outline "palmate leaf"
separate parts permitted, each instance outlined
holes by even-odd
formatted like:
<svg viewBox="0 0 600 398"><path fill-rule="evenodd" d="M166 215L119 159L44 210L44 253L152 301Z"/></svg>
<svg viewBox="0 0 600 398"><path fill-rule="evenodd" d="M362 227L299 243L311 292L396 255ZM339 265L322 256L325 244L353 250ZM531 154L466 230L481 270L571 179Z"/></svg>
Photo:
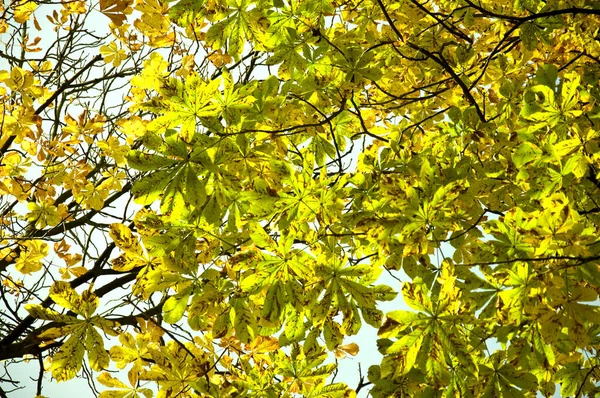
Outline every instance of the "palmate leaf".
<svg viewBox="0 0 600 398"><path fill-rule="evenodd" d="M36 2L20 1L15 3L14 12L14 21L20 24L23 24L28 21L33 12L37 9L38 5Z"/></svg>
<svg viewBox="0 0 600 398"><path fill-rule="evenodd" d="M533 161L539 160L543 152L533 144L525 142L520 145L512 155L511 158L516 167L520 168Z"/></svg>
<svg viewBox="0 0 600 398"><path fill-rule="evenodd" d="M82 313L81 304L82 306L81 298L79 294L71 287L69 283L62 281L56 281L52 286L50 290L50 296L54 302L61 306L65 308L73 311L80 314Z"/></svg>
<svg viewBox="0 0 600 398"><path fill-rule="evenodd" d="M502 396L525 397L525 393L537 389L537 379L530 373L516 369L512 364L503 362L504 356L502 353L495 353L490 356L491 367L485 366L481 368L482 375L486 378L486 382L483 386L481 396L486 397Z"/></svg>
<svg viewBox="0 0 600 398"><path fill-rule="evenodd" d="M237 60L244 49L244 43L248 40L252 40L258 48L263 48L264 44L266 40L265 33L269 25L269 21L258 8L250 8L250 3L246 0L231 0L226 2L227 7L222 18L211 26L207 33L207 42L211 45L217 47L226 47L228 54L232 56Z"/></svg>
<svg viewBox="0 0 600 398"><path fill-rule="evenodd" d="M113 240L118 247L127 253L131 253L135 255L142 255L142 250L141 246L137 237L133 235L131 230L123 224L119 223L113 223L110 227L109 235Z"/></svg>
<svg viewBox="0 0 600 398"><path fill-rule="evenodd" d="M277 281L269 287L266 294L264 306L263 307L262 316L271 322L276 322L281 316L287 303L287 296L285 293L284 288L281 282Z"/></svg>
<svg viewBox="0 0 600 398"><path fill-rule="evenodd" d="M403 286L404 299L422 312L417 313L406 311L393 311L387 314L385 321L379 330L378 335L384 338L380 342L386 355L394 359L394 363L397 368L393 371L395 376L403 376L417 368L428 377L444 379L451 377L445 365L453 356L461 362L461 372L468 374L477 374L477 367L473 353L462 340L460 328L456 327L462 316L460 312L458 290L454 284L455 279L452 275L452 268L444 267L442 274L444 281L439 292L433 295L423 282L418 280L414 283L408 283ZM393 342L387 339L397 336L397 340Z"/></svg>
<svg viewBox="0 0 600 398"><path fill-rule="evenodd" d="M305 334L305 318L304 311L298 311L289 304L288 304L286 308L287 310L285 318L285 326L284 333L286 338L291 342L295 342L300 341L304 338Z"/></svg>
<svg viewBox="0 0 600 398"><path fill-rule="evenodd" d="M89 288L80 295L65 281L57 281L50 287L50 296L54 302L76 313L85 317L85 319L79 319L75 316L63 315L39 305L33 304L26 305L26 309L32 316L40 319L54 321L58 325L45 328L37 337L43 341L57 339L68 336L66 340L61 344L59 349L52 357L52 375L59 381L64 381L75 377L81 368L84 355L87 350L90 367L97 371L105 369L109 363L109 354L104 348L104 341L96 328L114 336L118 323L110 321L93 315L99 304L98 297Z"/></svg>
<svg viewBox="0 0 600 398"><path fill-rule="evenodd" d="M230 301L231 305L231 313L230 311L231 322L235 330L236 338L243 343L249 344L257 335L257 324L255 315L253 314L245 300L241 298L235 298Z"/></svg>
<svg viewBox="0 0 600 398"><path fill-rule="evenodd" d="M163 114L151 122L148 126L149 131L161 132L171 129L175 127L179 127L179 136L185 142L191 142L196 132L196 123L203 117L212 117L218 115L217 107L213 102L212 97L219 92L218 88L221 83L221 79L215 79L207 83L196 74L189 76L184 85L179 80L165 80L161 89L164 93L168 95Z"/></svg>
<svg viewBox="0 0 600 398"><path fill-rule="evenodd" d="M144 369L140 372L139 379L153 381L157 382L160 388L159 395L166 396L171 393L177 394L183 393L191 387L197 390L201 390L205 387L204 378L210 366L201 350L189 342L183 346L173 341L169 341L165 345L149 347L149 351L153 361L153 366L149 369Z"/></svg>
<svg viewBox="0 0 600 398"><path fill-rule="evenodd" d="M582 367L577 363L566 364L568 365L558 371L555 375L555 381L560 384L560 392L561 396L573 396L577 391L584 392L592 387L592 383L586 378L586 376L590 370Z"/></svg>
<svg viewBox="0 0 600 398"><path fill-rule="evenodd" d="M145 153L138 150L131 150L127 155L127 161L128 165L137 170L142 171L153 171L160 169L168 168L175 165L180 162L176 160L157 154Z"/></svg>
<svg viewBox="0 0 600 398"><path fill-rule="evenodd" d="M169 8L169 19L175 23L180 26L186 26L193 22L194 18L202 11L205 5L203 1L187 0L180 0Z"/></svg>

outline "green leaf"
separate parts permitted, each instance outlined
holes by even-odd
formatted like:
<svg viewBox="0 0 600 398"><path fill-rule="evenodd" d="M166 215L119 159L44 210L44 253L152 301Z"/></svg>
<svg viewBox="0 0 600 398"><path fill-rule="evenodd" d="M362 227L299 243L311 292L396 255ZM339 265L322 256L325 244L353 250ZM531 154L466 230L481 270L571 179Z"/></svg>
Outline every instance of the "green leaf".
<svg viewBox="0 0 600 398"><path fill-rule="evenodd" d="M179 321L183 316L186 310L189 298L191 294L191 290L187 288L184 292L171 296L167 299L163 305L163 317L164 321L170 324L173 324Z"/></svg>
<svg viewBox="0 0 600 398"><path fill-rule="evenodd" d="M539 43L538 38L538 34L539 28L532 22L526 22L520 25L519 31L519 35L522 41L524 46L527 50L532 51L536 49Z"/></svg>
<svg viewBox="0 0 600 398"><path fill-rule="evenodd" d="M154 171L172 166L178 163L178 161L173 159L168 158L157 154L153 154L145 153L141 151L137 150L131 150L127 155L127 159L128 165L137 170L142 171Z"/></svg>
<svg viewBox="0 0 600 398"><path fill-rule="evenodd" d="M341 344L343 340L343 336L341 332L339 324L329 319L327 319L324 324L323 329L323 333L326 345L328 350L332 351L336 348Z"/></svg>
<svg viewBox="0 0 600 398"><path fill-rule="evenodd" d="M542 151L538 147L531 143L527 142L523 142L523 143L519 145L515 151L511 154L511 158L514 164L518 168L520 168L531 162L541 159Z"/></svg>
<svg viewBox="0 0 600 398"><path fill-rule="evenodd" d="M570 139L559 142L558 144L553 145L553 150L557 157L562 158L570 154L581 146L581 141L578 139Z"/></svg>
<svg viewBox="0 0 600 398"><path fill-rule="evenodd" d="M137 204L144 205L149 205L155 202L160 196L165 188L170 182L174 175L175 171L173 170L162 170L150 174L141 178L141 179L134 183L131 191L135 199L134 199Z"/></svg>
<svg viewBox="0 0 600 398"><path fill-rule="evenodd" d="M558 79L558 68L553 65L546 65L548 64L539 66L536 72L535 78L537 82L546 86L553 90L555 89Z"/></svg>

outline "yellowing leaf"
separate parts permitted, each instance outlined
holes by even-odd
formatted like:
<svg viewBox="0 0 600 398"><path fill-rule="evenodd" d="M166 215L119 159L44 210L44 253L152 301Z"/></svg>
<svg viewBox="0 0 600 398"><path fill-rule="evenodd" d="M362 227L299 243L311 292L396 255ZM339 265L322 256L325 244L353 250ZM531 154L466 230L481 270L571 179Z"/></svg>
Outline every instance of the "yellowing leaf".
<svg viewBox="0 0 600 398"><path fill-rule="evenodd" d="M35 318L45 320L61 322L65 322L73 319L73 317L67 315L63 315L53 310L44 307L38 304L30 304L25 305L25 310L32 316Z"/></svg>
<svg viewBox="0 0 600 398"><path fill-rule="evenodd" d="M88 326L86 334L85 348L87 352L90 366L93 370L100 371L107 367L109 363L109 356L108 352L104 348L104 343L102 338L100 334L92 327Z"/></svg>
<svg viewBox="0 0 600 398"><path fill-rule="evenodd" d="M48 328L38 335L38 338L43 341L48 340L52 340L57 339L61 337L67 336L73 332L76 329L80 326L72 323L64 326ZM69 321L73 322L74 318L70 317Z"/></svg>
<svg viewBox="0 0 600 398"><path fill-rule="evenodd" d="M58 214L57 208L53 205L52 201L47 200L40 203L32 202L28 202L28 208L30 211L27 216L30 221L34 222L37 229L42 229L48 226L56 226L61 220Z"/></svg>
<svg viewBox="0 0 600 398"><path fill-rule="evenodd" d="M14 10L14 19L16 23L22 24L28 21L32 13L37 9L38 5L35 1L25 0L21 0L16 3Z"/></svg>
<svg viewBox="0 0 600 398"><path fill-rule="evenodd" d="M518 169L529 163L539 158L542 152L538 147L533 144L528 142L523 142L511 156L513 162Z"/></svg>
<svg viewBox="0 0 600 398"><path fill-rule="evenodd" d="M189 291L181 294L175 295L168 298L165 302L163 306L163 310L164 314L163 318L166 322L171 324L175 323L180 320L185 312L189 298L190 294Z"/></svg>
<svg viewBox="0 0 600 398"><path fill-rule="evenodd" d="M560 158L562 158L571 153L576 149L581 146L581 141L578 139L567 139L569 140L562 141L554 145L553 148L556 155Z"/></svg>
<svg viewBox="0 0 600 398"><path fill-rule="evenodd" d="M73 311L81 314L81 299L78 293L73 289L69 283L62 281L57 281L51 286L49 295L55 303L65 308Z"/></svg>
<svg viewBox="0 0 600 398"><path fill-rule="evenodd" d="M40 240L33 240L31 241L27 241L22 244L22 249L18 259L16 260L15 265L16 269L21 273L28 274L42 270L42 260L48 253L49 248L47 244Z"/></svg>
<svg viewBox="0 0 600 398"><path fill-rule="evenodd" d="M118 67L121 63L121 62L127 58L126 52L122 49L118 48L116 42L112 42L108 45L100 46L100 53L102 54L103 58L106 63L112 63L114 67Z"/></svg>
<svg viewBox="0 0 600 398"><path fill-rule="evenodd" d="M118 247L127 253L130 253L136 255L142 255L142 250L138 238L132 234L131 230L126 226L122 224L118 223L114 223L110 225L109 235Z"/></svg>
<svg viewBox="0 0 600 398"><path fill-rule="evenodd" d="M95 293L92 292L93 284L91 284L88 289L82 292L81 298L79 302L81 306L76 312L80 313L85 317L89 319L96 310L99 304L99 300Z"/></svg>
<svg viewBox="0 0 600 398"><path fill-rule="evenodd" d="M59 381L65 381L74 378L82 366L82 363L85 350L83 338L84 337L85 327L79 329L74 333L73 333L52 357L52 376Z"/></svg>
<svg viewBox="0 0 600 398"><path fill-rule="evenodd" d="M129 388L125 384L115 377L111 376L108 372L102 372L97 378L98 381L103 385L109 387L113 387L122 388L124 389Z"/></svg>

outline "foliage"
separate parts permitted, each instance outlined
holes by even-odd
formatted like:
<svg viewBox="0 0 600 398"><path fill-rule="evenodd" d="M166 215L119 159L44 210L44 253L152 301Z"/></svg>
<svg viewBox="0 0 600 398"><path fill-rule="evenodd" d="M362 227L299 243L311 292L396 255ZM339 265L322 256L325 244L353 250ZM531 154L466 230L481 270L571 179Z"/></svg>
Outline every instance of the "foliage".
<svg viewBox="0 0 600 398"><path fill-rule="evenodd" d="M600 313L597 306L600 289L600 124L600 6L591 0L532 1L412 0L393 1L237 0L119 0L52 2L14 0L0 7L1 57L7 68L0 71L2 110L0 149L1 282L0 360L6 360L2 384L19 388L12 365L31 357L57 381L93 375L105 387L99 397L351 397L368 387L373 397L412 396L476 397L553 395L578 396L600 394ZM365 327L378 328L381 359L355 387L334 381L329 352L341 359L359 350L352 337ZM399 292L410 309L382 313L378 303L393 300ZM105 31L92 31L103 20ZM36 393L42 395L42 375Z"/></svg>

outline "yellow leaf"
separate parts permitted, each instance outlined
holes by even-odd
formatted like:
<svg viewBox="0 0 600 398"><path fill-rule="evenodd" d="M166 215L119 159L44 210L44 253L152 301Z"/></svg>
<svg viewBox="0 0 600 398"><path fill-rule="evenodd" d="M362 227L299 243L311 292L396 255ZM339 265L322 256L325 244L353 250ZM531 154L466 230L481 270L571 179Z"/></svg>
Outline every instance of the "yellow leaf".
<svg viewBox="0 0 600 398"><path fill-rule="evenodd" d="M77 313L81 313L81 299L79 295L71 286L68 282L61 281L57 281L51 286L49 297L57 304L65 308L73 311Z"/></svg>
<svg viewBox="0 0 600 398"><path fill-rule="evenodd" d="M61 220L58 215L58 211L56 207L52 204L52 200L51 199L45 200L40 203L33 202L29 202L28 205L29 212L26 217L30 222L35 223L35 227L38 229L42 229L48 226L55 226L59 224Z"/></svg>
<svg viewBox="0 0 600 398"><path fill-rule="evenodd" d="M81 308L79 309L80 313L86 317L86 318L90 318L97 308L99 304L98 297L92 292L93 284L86 290L82 293L80 302Z"/></svg>
<svg viewBox="0 0 600 398"><path fill-rule="evenodd" d="M25 304L25 310L33 317L39 319L51 321L61 322L65 322L74 320L74 318L70 316L61 314L51 309L43 307L42 305L36 304Z"/></svg>
<svg viewBox="0 0 600 398"><path fill-rule="evenodd" d="M60 11L63 16L63 18L68 15L75 14L84 14L86 11L86 2L81 0L76 0L78 1L71 1L63 2L62 4L64 9Z"/></svg>
<svg viewBox="0 0 600 398"><path fill-rule="evenodd" d="M128 389L127 385L122 382L118 379L112 376L109 373L105 372L101 374L97 377L98 381L105 386L110 387L114 387L126 389L127 387Z"/></svg>
<svg viewBox="0 0 600 398"><path fill-rule="evenodd" d="M87 271L86 267L81 266L77 267L73 267L68 264L67 265L67 266L59 269L59 274L60 272L62 280L67 280L72 278L73 277L78 277L86 273ZM81 255L76 255L78 256L77 261L81 261Z"/></svg>
<svg viewBox="0 0 600 398"><path fill-rule="evenodd" d="M124 225L119 223L114 223L110 225L109 235L115 243L119 248L127 253L136 254L142 254L142 249L140 245L139 241L137 237L133 235L130 229Z"/></svg>
<svg viewBox="0 0 600 398"><path fill-rule="evenodd" d="M134 76L131 80L131 84L136 87L147 89L153 89L158 90L161 86L162 79L168 75L167 70L169 63L157 52L153 52L150 56L150 58L144 62L144 66L141 75Z"/></svg>
<svg viewBox="0 0 600 398"><path fill-rule="evenodd" d="M11 278L2 279L2 284L6 289L9 293L17 297L23 292L24 285L22 280L16 280ZM4 259L6 261L10 261L10 255L15 253L8 248L10 254L6 256L3 250L0 250L0 259Z"/></svg>
<svg viewBox="0 0 600 398"><path fill-rule="evenodd" d="M126 19L126 15L130 15L132 11L131 6L134 2L131 0L100 0L100 12L109 18L117 26L122 26Z"/></svg>
<svg viewBox="0 0 600 398"><path fill-rule="evenodd" d="M122 398L131 397L131 389L127 389L129 390L112 390L104 391L99 394L98 398Z"/></svg>
<svg viewBox="0 0 600 398"><path fill-rule="evenodd" d="M14 67L10 73L10 78L5 81L5 84L13 91L22 91L28 89L34 82L33 74L29 71L24 70L18 67Z"/></svg>
<svg viewBox="0 0 600 398"><path fill-rule="evenodd" d="M58 381L65 381L74 378L81 367L85 350L83 338L83 334L86 328L79 328L61 347L57 353L52 358L52 376Z"/></svg>
<svg viewBox="0 0 600 398"><path fill-rule="evenodd" d="M45 341L48 340L53 340L71 334L75 328L79 327L80 325L75 324L72 324L59 327L53 327L46 330L38 335L38 338Z"/></svg>
<svg viewBox="0 0 600 398"><path fill-rule="evenodd" d="M101 371L107 367L109 363L109 357L108 353L104 348L104 344L103 340L101 336L96 329L92 326L88 326L85 345L88 353L88 358L91 368L97 371Z"/></svg>
<svg viewBox="0 0 600 398"><path fill-rule="evenodd" d="M24 0L19 2L14 9L14 21L20 24L27 22L32 13L37 9L38 5L36 2L29 0Z"/></svg>
<svg viewBox="0 0 600 398"><path fill-rule="evenodd" d="M138 116L133 116L126 119L120 119L117 124L121 132L125 134L127 138L127 144L131 145L137 139L145 135L146 131L146 124L150 121L143 120Z"/></svg>
<svg viewBox="0 0 600 398"><path fill-rule="evenodd" d="M576 138L574 139L570 139L562 141L558 143L553 146L555 153L560 159L571 153L581 146L581 141Z"/></svg>
<svg viewBox="0 0 600 398"><path fill-rule="evenodd" d="M118 336L120 332L120 325L118 322L105 319L99 316L95 316L90 319L92 325L102 330L106 334L113 336Z"/></svg>
<svg viewBox="0 0 600 398"><path fill-rule="evenodd" d="M137 259L132 258L131 255L123 254L118 257L111 260L112 267L115 271L122 272L126 272L130 270L143 264Z"/></svg>
<svg viewBox="0 0 600 398"><path fill-rule="evenodd" d="M126 52L122 49L118 48L116 42L112 42L108 45L104 45L100 47L100 53L102 54L103 58L106 63L112 63L114 67L118 67L127 57Z"/></svg>
<svg viewBox="0 0 600 398"><path fill-rule="evenodd" d="M44 242L40 240L33 240L31 241L27 241L22 244L22 249L18 259L15 261L15 266L18 271L25 274L29 274L41 270L42 266L42 260L48 253L48 245Z"/></svg>
<svg viewBox="0 0 600 398"><path fill-rule="evenodd" d="M2 167L0 167L0 174L13 177L19 177L24 175L28 170L32 163L31 159L27 157L23 157L17 152L10 152L3 156L2 163Z"/></svg>

